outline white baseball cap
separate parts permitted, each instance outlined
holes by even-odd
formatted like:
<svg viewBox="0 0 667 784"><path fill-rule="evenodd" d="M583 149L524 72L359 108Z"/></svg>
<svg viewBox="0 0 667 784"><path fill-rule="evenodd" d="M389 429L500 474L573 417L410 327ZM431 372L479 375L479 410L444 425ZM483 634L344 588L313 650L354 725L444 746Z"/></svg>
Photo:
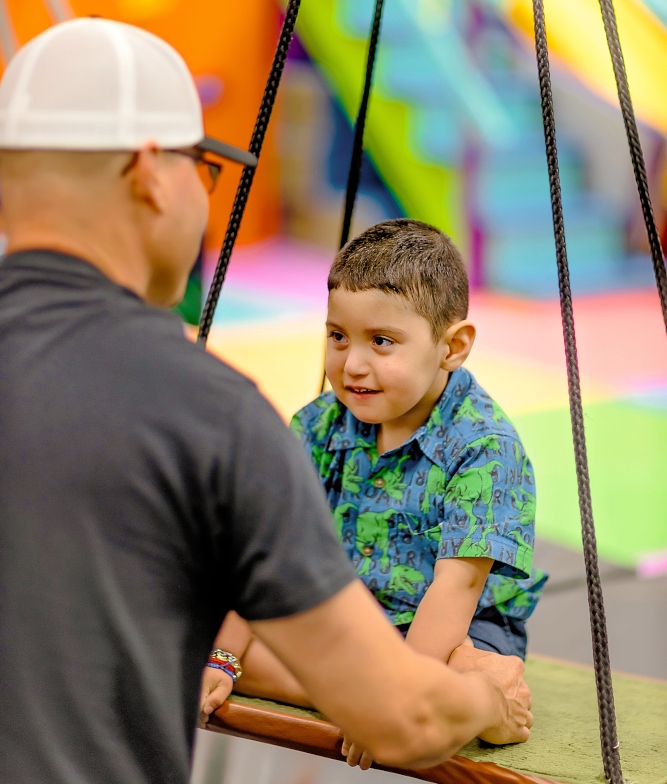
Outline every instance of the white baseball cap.
<svg viewBox="0 0 667 784"><path fill-rule="evenodd" d="M257 166L257 158L248 152L204 135L201 105L194 81L184 60L173 47L158 37L138 27L110 20L86 17L76 19L52 26L22 47L9 64L0 83L0 149L37 149L93 151L138 150L151 141L164 150L195 147L250 166Z"/></svg>

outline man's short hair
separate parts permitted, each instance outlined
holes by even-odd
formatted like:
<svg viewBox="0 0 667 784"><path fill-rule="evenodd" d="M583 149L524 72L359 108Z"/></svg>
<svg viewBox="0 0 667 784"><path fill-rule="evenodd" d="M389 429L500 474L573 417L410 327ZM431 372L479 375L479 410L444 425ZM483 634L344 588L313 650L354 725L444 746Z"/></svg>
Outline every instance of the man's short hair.
<svg viewBox="0 0 667 784"><path fill-rule="evenodd" d="M430 325L434 341L439 340L448 326L467 317L469 300L468 280L465 265L460 253L450 238L440 230L428 224L413 219L395 219L378 224L368 229L344 246L336 256L328 277L328 291L342 288L353 292L374 289L405 298L414 312L426 319Z"/></svg>

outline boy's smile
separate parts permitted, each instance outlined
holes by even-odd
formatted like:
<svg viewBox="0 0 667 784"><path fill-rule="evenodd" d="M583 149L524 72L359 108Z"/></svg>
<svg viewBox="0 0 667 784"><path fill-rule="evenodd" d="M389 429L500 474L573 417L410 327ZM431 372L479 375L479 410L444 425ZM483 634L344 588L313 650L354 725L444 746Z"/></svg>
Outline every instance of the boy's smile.
<svg viewBox="0 0 667 784"><path fill-rule="evenodd" d="M468 322L460 322L447 330L440 341L434 342L429 321L415 313L401 296L372 289L354 292L341 288L330 291L327 330L326 372L336 396L360 421L378 424L378 450L384 452L399 446L425 422L444 389L450 372L460 365L467 355L474 339L474 327ZM460 326L470 334L464 357L447 342Z"/></svg>

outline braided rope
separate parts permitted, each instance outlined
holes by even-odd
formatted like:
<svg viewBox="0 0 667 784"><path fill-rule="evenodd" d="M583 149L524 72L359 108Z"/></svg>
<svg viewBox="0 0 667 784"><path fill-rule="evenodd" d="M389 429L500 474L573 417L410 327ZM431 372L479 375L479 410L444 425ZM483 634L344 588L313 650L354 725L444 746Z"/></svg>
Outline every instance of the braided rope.
<svg viewBox="0 0 667 784"><path fill-rule="evenodd" d="M355 123L355 128L353 146L348 175L343 218L339 248L343 247L349 239L352 217L361 176L364 150L363 144L365 127L371 91L373 73L378 45L384 0L376 0L374 15L370 32L366 65L364 87L359 110ZM326 371L323 371L320 392L324 391L326 380Z"/></svg>
<svg viewBox="0 0 667 784"><path fill-rule="evenodd" d="M354 141L348 177L343 220L340 243L340 249L348 242L353 211L360 181L363 161L363 141L374 67L379 36L384 0L376 0L374 16L369 40L364 87L359 110L355 124Z"/></svg>
<svg viewBox="0 0 667 784"><path fill-rule="evenodd" d="M200 321L198 342L206 343L228 267L255 173L255 168L245 166L241 176L215 272ZM249 151L259 158L291 41L301 0L290 0L286 12L276 51L249 146Z"/></svg>
<svg viewBox="0 0 667 784"><path fill-rule="evenodd" d="M597 557L597 549L590 488L573 311L563 218L556 138L544 13L543 0L533 0L535 39L547 160L548 165L562 317L566 357L571 417L587 583L599 714L602 757L606 777L613 784L623 784L618 747L613 693L604 607Z"/></svg>
<svg viewBox="0 0 667 784"><path fill-rule="evenodd" d="M612 0L599 0L604 27L616 82L619 101L627 136L634 173L648 236L651 254L666 330L667 330L667 272L649 192L646 169L630 94L624 60L619 38L614 7Z"/></svg>

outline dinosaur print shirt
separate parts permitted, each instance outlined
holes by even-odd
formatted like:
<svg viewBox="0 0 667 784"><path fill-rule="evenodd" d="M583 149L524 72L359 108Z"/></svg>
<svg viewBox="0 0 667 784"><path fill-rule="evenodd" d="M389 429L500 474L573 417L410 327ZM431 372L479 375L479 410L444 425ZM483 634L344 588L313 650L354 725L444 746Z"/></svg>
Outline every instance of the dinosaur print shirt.
<svg viewBox="0 0 667 784"><path fill-rule="evenodd" d="M461 367L451 374L447 386L426 422L400 447L378 455L375 425L362 423L331 392L324 393L297 413L290 424L315 465L333 513L337 535L358 573L397 626L412 622L418 604L433 581L436 559L452 557L488 557L496 559L478 604L477 612L492 605L505 615L526 620L538 600L547 575L532 569L535 507L534 471L514 428L502 410L478 384L470 372Z"/></svg>

